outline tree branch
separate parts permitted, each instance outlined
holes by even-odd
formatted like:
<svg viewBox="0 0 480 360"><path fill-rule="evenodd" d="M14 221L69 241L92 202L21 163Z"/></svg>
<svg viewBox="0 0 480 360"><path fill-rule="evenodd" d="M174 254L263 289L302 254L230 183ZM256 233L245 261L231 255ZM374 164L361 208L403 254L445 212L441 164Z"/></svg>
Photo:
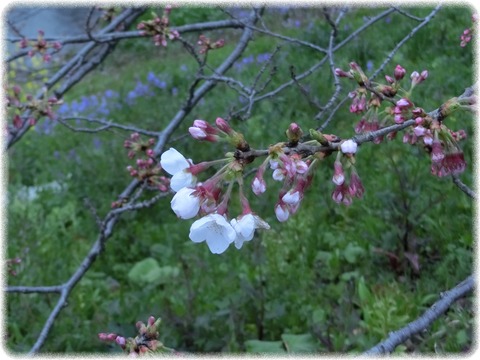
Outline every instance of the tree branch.
<svg viewBox="0 0 480 360"><path fill-rule="evenodd" d="M407 339L429 327L433 322L444 314L455 301L472 291L475 285L473 275L471 275L449 291L440 294L441 299L434 303L422 316L406 325L405 327L393 332L389 334L388 338L367 351L362 355L376 355L390 353L399 345L407 340Z"/></svg>

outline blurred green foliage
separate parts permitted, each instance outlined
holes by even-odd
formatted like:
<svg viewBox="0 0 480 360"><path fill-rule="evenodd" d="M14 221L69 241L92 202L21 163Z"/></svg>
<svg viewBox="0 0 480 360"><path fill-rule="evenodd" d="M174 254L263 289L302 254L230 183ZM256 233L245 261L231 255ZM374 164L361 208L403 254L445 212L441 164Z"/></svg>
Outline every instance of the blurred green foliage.
<svg viewBox="0 0 480 360"><path fill-rule="evenodd" d="M97 332L113 332L134 337L136 321L152 315L163 318L160 340L179 351L212 352L362 352L420 315L444 291L464 279L473 269L472 201L448 179L430 176L430 157L416 148L402 143L400 133L396 141L362 145L357 157L357 167L366 190L365 197L346 208L331 201L333 159L326 159L318 171L298 213L286 223L277 222L273 212L278 185L269 180L267 192L260 198L250 196L253 210L271 224L272 230L260 233L239 251L232 247L220 256L212 255L204 244L196 245L187 238L190 221L178 221L169 207L168 197L151 208L123 215L102 254L74 290L42 349L47 352L119 352L119 348L99 342ZM8 285L57 285L67 280L78 266L97 237L98 228L85 200L102 216L130 180L126 167L130 162L122 145L129 134L118 130L93 135L74 132L58 125L48 135L33 129L9 151L7 258L22 257L17 276L8 276ZM115 122L160 131L185 101L197 64L176 42L166 48L154 48L150 39L124 41L98 71L91 74L65 97L66 103L113 88L123 100L139 81L145 84L149 71L161 76L167 86L129 103L119 100L122 107L109 115ZM384 74L391 74L398 63L410 72L428 69L429 77L416 91L413 100L429 112L473 83L472 47L459 48L459 36L470 23L471 9L451 6L443 9L394 55ZM320 124L313 119L318 110L311 106L296 86L291 86L278 94L255 105L249 121L231 120L234 127L243 133L253 148L262 148L283 139L284 129L295 120L305 131ZM316 51L256 33L239 63L228 74L249 85L263 65L254 60L261 54L273 52L278 44L283 46L273 62L277 70L268 88L272 89L290 79L290 65L300 74L320 59ZM337 65L345 69L354 60L365 69L370 61L374 70L418 22L393 13L334 54ZM411 351L444 353L467 351L472 345L473 312L470 299L460 301L430 328L397 348L397 352ZM56 294L7 295L6 344L11 351L24 352L32 346L57 299ZM231 149L214 144L197 143L183 136L195 118L211 121L241 107L237 93L220 83L184 121L169 144L197 162L218 158L218 154ZM329 28L319 9L293 8L286 12L266 10L265 21L276 31L327 47ZM302 82L313 98L324 104L334 89L327 65ZM172 25L222 19L227 16L218 8L182 9L172 10ZM383 9L354 7L338 27L338 41ZM207 33L215 40L224 36L226 46L209 54L209 65L217 66L234 47L241 30L221 30ZM350 137L358 117L342 107L325 131ZM472 136L472 115L460 112L447 120L453 131L463 128ZM461 181L472 185L472 143L468 140L462 144L468 167ZM26 189L55 181L59 186L38 191L36 199L28 200L20 195ZM355 88L352 82L342 79L343 95ZM419 271L405 255L412 252L418 256ZM423 18L430 8L406 9ZM184 37L195 44L194 33ZM252 55L254 62L241 61Z"/></svg>

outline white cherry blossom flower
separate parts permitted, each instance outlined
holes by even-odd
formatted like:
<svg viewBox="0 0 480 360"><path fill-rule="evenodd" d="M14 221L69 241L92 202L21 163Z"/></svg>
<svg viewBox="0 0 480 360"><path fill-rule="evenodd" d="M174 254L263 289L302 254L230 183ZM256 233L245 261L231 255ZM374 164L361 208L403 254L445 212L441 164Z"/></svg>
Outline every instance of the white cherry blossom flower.
<svg viewBox="0 0 480 360"><path fill-rule="evenodd" d="M210 214L194 222L191 227L189 236L192 241L197 243L205 241L207 244L211 252L215 254L221 254L226 250L231 243L235 241L237 234L233 227L228 222L224 216L214 213L215 214Z"/></svg>
<svg viewBox="0 0 480 360"><path fill-rule="evenodd" d="M171 201L171 208L179 218L184 219L189 219L194 217L198 214L200 207L200 197L193 195L195 189L184 187L177 192L174 196Z"/></svg>
<svg viewBox="0 0 480 360"><path fill-rule="evenodd" d="M236 230L235 246L238 250L242 247L244 242L252 240L254 235L255 229L270 229L270 225L258 216L250 213L231 220L231 226Z"/></svg>
<svg viewBox="0 0 480 360"><path fill-rule="evenodd" d="M160 163L163 169L172 176L170 184L172 190L177 191L185 187L190 187L195 186L197 180L195 176L191 174L188 170L192 164L179 152L175 148L171 148L162 154Z"/></svg>

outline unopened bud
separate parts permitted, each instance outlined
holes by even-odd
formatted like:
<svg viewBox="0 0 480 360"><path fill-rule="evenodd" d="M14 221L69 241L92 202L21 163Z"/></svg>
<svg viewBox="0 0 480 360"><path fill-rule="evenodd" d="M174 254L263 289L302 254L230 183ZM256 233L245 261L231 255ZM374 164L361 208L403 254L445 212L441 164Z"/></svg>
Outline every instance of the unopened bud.
<svg viewBox="0 0 480 360"><path fill-rule="evenodd" d="M230 135L232 134L233 130L229 125L227 121L219 117L216 120L216 124L219 129L224 132Z"/></svg>
<svg viewBox="0 0 480 360"><path fill-rule="evenodd" d="M394 72L394 76L397 81L403 79L406 73L406 71L402 66L398 65L395 68Z"/></svg>
<svg viewBox="0 0 480 360"><path fill-rule="evenodd" d="M299 125L295 123L291 123L286 131L287 138L288 138L290 142L294 143L298 143L298 142L301 138L303 136L303 132Z"/></svg>

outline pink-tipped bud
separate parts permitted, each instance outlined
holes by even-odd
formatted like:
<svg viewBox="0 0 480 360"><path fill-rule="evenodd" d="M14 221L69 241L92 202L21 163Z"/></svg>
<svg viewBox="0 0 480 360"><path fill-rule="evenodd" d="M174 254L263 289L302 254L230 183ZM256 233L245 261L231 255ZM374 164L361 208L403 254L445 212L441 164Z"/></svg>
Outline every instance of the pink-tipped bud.
<svg viewBox="0 0 480 360"><path fill-rule="evenodd" d="M394 117L394 122L397 124L402 124L405 120L405 118L400 114L395 114Z"/></svg>
<svg viewBox="0 0 480 360"><path fill-rule="evenodd" d="M147 149L146 151L146 155L150 157L154 157L154 150L152 149Z"/></svg>
<svg viewBox="0 0 480 360"><path fill-rule="evenodd" d="M152 316L149 317L147 322L148 326L150 326L154 325L155 321L155 318Z"/></svg>
<svg viewBox="0 0 480 360"><path fill-rule="evenodd" d="M415 118L415 122L417 125L421 125L423 123L424 119L425 118L420 117L416 117L418 118Z"/></svg>
<svg viewBox="0 0 480 360"><path fill-rule="evenodd" d="M337 68L333 71L335 71L335 75L341 77L352 78L352 75L350 73L346 72L343 70L339 68Z"/></svg>
<svg viewBox="0 0 480 360"><path fill-rule="evenodd" d="M395 79L388 75L385 75L385 77L386 81L390 84L393 84L395 81Z"/></svg>
<svg viewBox="0 0 480 360"><path fill-rule="evenodd" d="M394 72L394 76L397 81L403 79L406 73L406 71L402 66L398 65L395 68Z"/></svg>
<svg viewBox="0 0 480 360"><path fill-rule="evenodd" d="M140 137L139 133L135 133L137 132L133 133L130 136L131 140L136 141L137 141L141 138Z"/></svg>
<svg viewBox="0 0 480 360"><path fill-rule="evenodd" d="M258 196L266 191L266 183L263 177L259 177L257 173L257 175L252 182L252 190L254 193L254 194Z"/></svg>
<svg viewBox="0 0 480 360"><path fill-rule="evenodd" d="M218 128L222 131L228 134L232 134L233 130L229 125L227 121L222 118L218 117L215 122Z"/></svg>
<svg viewBox="0 0 480 360"><path fill-rule="evenodd" d="M275 207L275 213L278 220L278 221L283 222L287 221L290 215L290 213L286 205L280 202L278 202Z"/></svg>
<svg viewBox="0 0 480 360"><path fill-rule="evenodd" d="M339 161L335 161L334 164L334 175L332 179L333 182L337 185L341 185L343 184L345 179L342 163Z"/></svg>
<svg viewBox="0 0 480 360"><path fill-rule="evenodd" d="M296 123L291 123L288 128L286 132L287 137L289 140L290 141L295 143L299 141L303 135L303 132L299 125Z"/></svg>
<svg viewBox="0 0 480 360"><path fill-rule="evenodd" d="M188 130L190 134L194 139L198 140L202 140L206 138L207 137L207 133L202 129L197 127L190 127Z"/></svg>
<svg viewBox="0 0 480 360"><path fill-rule="evenodd" d="M413 130L414 134L418 137L424 136L426 134L426 130L428 130L422 126L418 125Z"/></svg>
<svg viewBox="0 0 480 360"><path fill-rule="evenodd" d="M124 347L126 343L126 339L125 338L121 336L117 336L115 340L116 343L122 347Z"/></svg>
<svg viewBox="0 0 480 360"><path fill-rule="evenodd" d="M402 98L396 102L396 106L401 109L403 108L407 108L412 106L413 105L409 100L405 98Z"/></svg>
<svg viewBox="0 0 480 360"><path fill-rule="evenodd" d="M432 161L435 162L440 162L444 159L445 155L443 151L442 145L440 141L438 140L433 140L431 147L432 147L431 158Z"/></svg>

